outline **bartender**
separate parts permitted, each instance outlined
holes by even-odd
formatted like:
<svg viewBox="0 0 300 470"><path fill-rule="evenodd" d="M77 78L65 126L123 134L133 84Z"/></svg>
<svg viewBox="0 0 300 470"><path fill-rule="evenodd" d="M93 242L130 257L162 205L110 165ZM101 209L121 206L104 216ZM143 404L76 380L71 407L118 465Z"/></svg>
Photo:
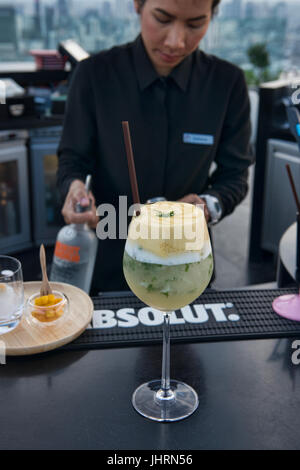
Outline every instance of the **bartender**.
<svg viewBox="0 0 300 470"><path fill-rule="evenodd" d="M243 73L238 67L214 56L207 55L197 47L205 35L220 0L134 0L135 9L140 16L141 33L134 42L101 52L81 62L77 67L72 80L68 100L63 131L58 153L59 157L58 184L64 200L63 213L66 223L86 223L95 228L97 224L96 206L107 202L118 208L120 195L128 195L128 206L133 204L121 122L129 120L141 203L157 197L192 203L204 203L206 219L213 224L230 214L247 194L248 167L253 162L249 152L250 124L250 111L248 93ZM125 240L100 239L93 280L92 292L128 289L122 270L122 259ZM92 209L82 214L75 213L76 201L87 206L92 198ZM85 191L84 182L87 174L92 174L93 182L92 191L88 196ZM210 171L213 162L215 169Z"/></svg>

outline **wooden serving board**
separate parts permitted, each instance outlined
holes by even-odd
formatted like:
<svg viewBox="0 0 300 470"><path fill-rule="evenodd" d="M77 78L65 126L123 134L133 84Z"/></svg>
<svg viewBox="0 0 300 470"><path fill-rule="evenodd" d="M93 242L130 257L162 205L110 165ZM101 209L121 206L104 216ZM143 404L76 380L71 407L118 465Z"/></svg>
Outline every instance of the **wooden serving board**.
<svg viewBox="0 0 300 470"><path fill-rule="evenodd" d="M69 312L65 319L62 317L61 321L53 325L47 324L47 326L42 325L30 324L25 317L25 310L20 323L12 332L0 336L1 341L5 342L6 351L6 355L11 356L18 356L36 354L52 350L62 346L72 341L80 335L87 327L91 321L94 308L92 300L85 292L78 288L68 284L51 282L52 289L63 293L69 298ZM40 291L41 282L28 282L24 283L25 301L33 294Z"/></svg>

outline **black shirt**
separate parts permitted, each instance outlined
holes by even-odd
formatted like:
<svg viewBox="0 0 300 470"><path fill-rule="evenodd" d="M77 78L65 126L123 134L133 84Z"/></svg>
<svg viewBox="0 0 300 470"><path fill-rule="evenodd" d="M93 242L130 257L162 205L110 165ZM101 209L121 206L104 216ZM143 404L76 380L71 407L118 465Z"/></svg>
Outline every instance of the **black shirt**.
<svg viewBox="0 0 300 470"><path fill-rule="evenodd" d="M165 78L159 77L146 52L140 35L133 43L103 51L81 62L74 73L69 93L63 133L58 153L59 157L58 183L64 199L71 181L78 178L84 181L87 174L91 173L93 177L92 189L98 205L102 203L112 203L118 211L118 195L127 195L129 206L132 200L121 122L127 120L130 125L140 196L142 203L154 196L163 196L170 200L176 200L190 193L206 193L216 195L221 203L224 216L232 212L234 207L246 196L248 168L252 161L249 151L250 126L248 93L243 73L238 67L227 62L198 50L188 57ZM99 250L94 276L94 288L104 291L127 288L122 272L122 259L124 240L99 240ZM209 171L214 161L217 167L209 177Z"/></svg>

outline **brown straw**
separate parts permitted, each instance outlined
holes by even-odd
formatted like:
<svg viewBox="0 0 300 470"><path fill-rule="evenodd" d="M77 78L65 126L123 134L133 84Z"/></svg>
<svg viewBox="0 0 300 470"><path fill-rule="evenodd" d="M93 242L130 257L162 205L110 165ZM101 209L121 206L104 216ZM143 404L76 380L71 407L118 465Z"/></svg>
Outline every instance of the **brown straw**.
<svg viewBox="0 0 300 470"><path fill-rule="evenodd" d="M128 121L123 121L122 124L123 130L127 157L129 173L131 186L133 199L134 204L138 204L138 209L136 212L136 216L140 215L140 200L137 181L135 167L134 159L131 140L129 125Z"/></svg>
<svg viewBox="0 0 300 470"><path fill-rule="evenodd" d="M288 164L286 164L286 167L292 190L296 204L297 208L299 214L300 212L300 204L299 200L295 186L293 177L291 172L290 165Z"/></svg>

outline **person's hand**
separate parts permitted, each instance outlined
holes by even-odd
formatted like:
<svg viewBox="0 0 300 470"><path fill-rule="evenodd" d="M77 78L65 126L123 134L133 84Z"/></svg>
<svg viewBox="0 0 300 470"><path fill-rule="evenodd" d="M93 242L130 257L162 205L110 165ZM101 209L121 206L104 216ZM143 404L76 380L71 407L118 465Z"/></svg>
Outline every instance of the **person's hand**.
<svg viewBox="0 0 300 470"><path fill-rule="evenodd" d="M205 201L196 194L189 194L178 200L178 202L190 203L195 205L198 204L202 204L204 208L204 213L206 220L206 222L209 222L210 218L210 215Z"/></svg>
<svg viewBox="0 0 300 470"><path fill-rule="evenodd" d="M66 223L69 224L73 223L78 224L87 223L91 228L96 228L99 218L96 214L96 210L95 199L92 193L87 194L85 189L85 185L82 181L78 180L74 180L70 186L69 191L66 197L62 210L62 214ZM81 213L76 213L75 210L76 204L79 203L84 207L90 206L91 201L91 207L88 211Z"/></svg>

